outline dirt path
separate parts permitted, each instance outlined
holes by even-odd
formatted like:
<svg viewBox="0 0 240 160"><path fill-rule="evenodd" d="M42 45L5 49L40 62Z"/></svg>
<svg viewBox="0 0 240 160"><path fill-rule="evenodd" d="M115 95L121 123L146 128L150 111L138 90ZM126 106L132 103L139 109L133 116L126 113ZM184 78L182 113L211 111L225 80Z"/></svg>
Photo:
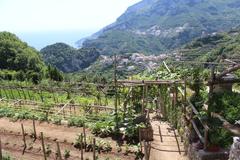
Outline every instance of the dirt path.
<svg viewBox="0 0 240 160"><path fill-rule="evenodd" d="M22 121L12 122L5 118L0 118L0 135L2 142L2 147L4 152L9 154L18 160L39 160L43 159L43 154L42 149L41 142L39 138L34 142L30 135L33 131L33 126L32 121L26 120ZM49 157L49 159L56 159L56 141L60 142L60 147L63 155L64 150L69 150L71 157L67 160L75 160L80 159L80 152L78 149L74 148L73 144L76 138L77 134L82 133L82 128L61 126L59 125L49 124L45 122L43 123L36 122L36 129L39 137L39 133L43 131L45 140L45 146L50 146L52 152ZM102 153L98 154L100 159L110 158L111 159L116 159L114 158L133 160L135 156L133 154L126 156L122 153L118 153L114 147L116 146L116 142L110 139L112 138L108 138L103 140L111 141L111 145L114 149L108 153ZM27 144L27 148L25 153L26 154L22 155L23 147L22 135L21 130L21 122L24 126L25 132L27 133L26 140ZM84 159L88 158L91 160L93 156L93 152L84 152ZM86 130L87 136L91 136L90 130Z"/></svg>
<svg viewBox="0 0 240 160"><path fill-rule="evenodd" d="M154 132L154 140L151 144L150 156L150 160L187 160L186 156L184 156L184 151L183 142L182 144L179 136L177 136L177 138L179 143L181 155L179 152L175 136L173 130L172 130L167 122L162 122L158 120L152 120L151 122ZM161 142L159 131L159 125L161 129L162 138L163 142Z"/></svg>

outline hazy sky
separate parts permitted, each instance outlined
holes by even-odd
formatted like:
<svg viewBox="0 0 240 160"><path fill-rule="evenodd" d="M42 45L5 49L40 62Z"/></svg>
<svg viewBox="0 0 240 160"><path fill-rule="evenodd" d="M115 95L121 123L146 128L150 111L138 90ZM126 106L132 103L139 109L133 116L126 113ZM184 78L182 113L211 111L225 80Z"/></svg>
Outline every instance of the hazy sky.
<svg viewBox="0 0 240 160"><path fill-rule="evenodd" d="M75 30L96 30L101 28L115 21L117 17L121 15L127 8L129 6L141 0L0 0L0 31L6 30L8 31L20 33L46 31L59 31L66 30L64 31Z"/></svg>
<svg viewBox="0 0 240 160"><path fill-rule="evenodd" d="M53 44L57 42L63 42L76 47L76 41L89 36L107 25L112 23L130 6L140 1L141 0L0 0L0 31L7 31L15 33L18 37L32 46L39 50L44 47L48 45Z"/></svg>

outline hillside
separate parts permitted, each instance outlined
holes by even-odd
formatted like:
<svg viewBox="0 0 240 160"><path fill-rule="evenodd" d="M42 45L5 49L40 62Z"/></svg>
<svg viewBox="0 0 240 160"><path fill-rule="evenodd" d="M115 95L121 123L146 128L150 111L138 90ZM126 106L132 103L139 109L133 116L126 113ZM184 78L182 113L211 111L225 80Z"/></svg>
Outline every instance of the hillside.
<svg viewBox="0 0 240 160"><path fill-rule="evenodd" d="M15 35L11 33L7 32L0 32L0 69L13 70L18 71L22 70L23 71L29 71L40 72L42 68L44 65L44 63L41 58L38 51L28 46L27 43L23 42Z"/></svg>
<svg viewBox="0 0 240 160"><path fill-rule="evenodd" d="M224 32L216 34L214 34L204 37L196 39L183 46L183 47L173 51L174 54L162 54L158 56L151 55L147 56L141 53L129 53L121 54L117 56L117 72L120 78L125 78L145 71L151 74L147 76L149 76L156 71L163 61L167 61L171 62L172 59L174 64L179 60L183 61L204 62L224 62L223 59L228 59L232 60L236 62L240 62L240 29L236 28L228 32ZM105 55L101 55L99 59L87 68L80 72L89 75L93 75L97 73L100 73L110 79L113 75L113 56ZM181 62L176 64L182 64Z"/></svg>
<svg viewBox="0 0 240 160"><path fill-rule="evenodd" d="M92 63L96 61L99 56L99 52L97 50L93 49L76 49L66 44L62 43L55 43L57 44L50 45L44 48L40 51L46 63L50 64L54 66L60 70L64 72L73 72L81 70L87 67Z"/></svg>
<svg viewBox="0 0 240 160"><path fill-rule="evenodd" d="M225 33L221 33L202 38L200 38L188 44L183 48L181 58L183 60L194 60L208 62L221 62L221 60L226 59L231 59L235 61L240 61L240 29L235 29Z"/></svg>
<svg viewBox="0 0 240 160"><path fill-rule="evenodd" d="M81 40L77 42L79 46L88 47L95 47L101 51L101 54L110 55L114 53L132 53L136 52L148 54L158 54L178 47L189 42L196 37L205 36L212 33L230 30L231 28L240 24L239 16L240 16L240 0L177 0L142 0L142 1L128 8L126 12L118 18L116 22L104 28L100 31L96 33L91 37L84 40L86 41Z"/></svg>
<svg viewBox="0 0 240 160"><path fill-rule="evenodd" d="M123 79L136 74L140 73L144 71L150 71L154 70L159 67L163 60L166 60L169 56L165 54L162 54L158 56L154 56L154 55L147 56L141 53L127 53L125 54L117 55L116 60L117 70L117 74L119 79ZM109 56L101 55L94 63L87 68L78 73L77 74L78 77L84 75L88 77L88 79L91 79L95 77L105 77L109 82L113 78L114 68L114 56Z"/></svg>
<svg viewBox="0 0 240 160"><path fill-rule="evenodd" d="M7 32L0 32L0 80L17 80L21 81L28 80L37 83L43 78L45 73L46 73L47 68L44 63L38 51L33 48L28 46L28 44L22 41L15 35L11 33Z"/></svg>

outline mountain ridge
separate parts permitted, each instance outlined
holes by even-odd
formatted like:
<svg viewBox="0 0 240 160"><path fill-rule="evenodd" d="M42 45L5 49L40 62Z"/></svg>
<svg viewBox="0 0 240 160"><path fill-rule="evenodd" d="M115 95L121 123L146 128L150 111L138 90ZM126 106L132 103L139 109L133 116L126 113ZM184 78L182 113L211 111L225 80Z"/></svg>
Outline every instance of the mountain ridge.
<svg viewBox="0 0 240 160"><path fill-rule="evenodd" d="M101 54L108 55L115 53L131 53L138 52L148 54L159 54L166 51L177 48L189 42L194 38L206 36L215 32L220 32L229 30L233 27L240 24L240 0L231 0L227 1L221 0L178 0L180 1L172 0L144 0L128 8L126 12L119 17L115 22L105 27L91 37L86 39L83 43L82 47L95 47L100 50Z"/></svg>
<svg viewBox="0 0 240 160"><path fill-rule="evenodd" d="M92 48L76 49L67 44L63 43L54 43L56 44L46 46L40 51L46 63L50 64L62 71L67 73L71 72L75 72L83 69L88 67L92 63L96 61L99 56L99 52L96 49Z"/></svg>

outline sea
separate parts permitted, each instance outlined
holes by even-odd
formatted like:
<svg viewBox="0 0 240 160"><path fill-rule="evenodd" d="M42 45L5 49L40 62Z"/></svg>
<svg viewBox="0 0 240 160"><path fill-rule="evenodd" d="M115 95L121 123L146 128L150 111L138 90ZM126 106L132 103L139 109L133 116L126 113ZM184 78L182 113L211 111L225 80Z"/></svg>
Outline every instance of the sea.
<svg viewBox="0 0 240 160"><path fill-rule="evenodd" d="M27 42L29 46L33 47L39 51L43 48L47 46L55 43L62 42L70 45L76 48L78 47L76 43L78 41L82 39L90 36L97 31L95 30L87 30L89 31L83 30L85 31L50 31L32 32L25 32L15 33L22 41Z"/></svg>

